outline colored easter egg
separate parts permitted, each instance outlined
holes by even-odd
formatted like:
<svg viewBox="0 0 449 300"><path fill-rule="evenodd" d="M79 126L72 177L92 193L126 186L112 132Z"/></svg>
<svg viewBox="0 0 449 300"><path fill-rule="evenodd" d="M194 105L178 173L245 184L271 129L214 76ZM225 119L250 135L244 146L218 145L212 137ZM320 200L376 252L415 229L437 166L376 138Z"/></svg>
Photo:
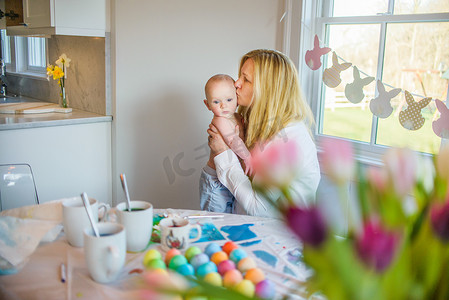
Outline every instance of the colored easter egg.
<svg viewBox="0 0 449 300"><path fill-rule="evenodd" d="M214 253L215 253L223 250L221 248L217 243L211 243L207 245L204 251L210 258Z"/></svg>
<svg viewBox="0 0 449 300"><path fill-rule="evenodd" d="M210 261L209 257L204 253L200 253L191 258L190 263L194 268L195 270L200 266Z"/></svg>
<svg viewBox="0 0 449 300"><path fill-rule="evenodd" d="M153 259L149 261L145 264L145 266L146 268L151 270L160 269L166 269L166 266L163 260L161 259Z"/></svg>
<svg viewBox="0 0 449 300"><path fill-rule="evenodd" d="M210 260L216 264L217 265L219 265L219 263L225 260L228 260L228 256L225 252L221 251L215 253L211 256Z"/></svg>
<svg viewBox="0 0 449 300"><path fill-rule="evenodd" d="M158 250L154 249L151 249L146 252L144 257L143 260L143 264L146 265L147 265L148 262L154 259L162 259L162 255L161 254Z"/></svg>
<svg viewBox="0 0 449 300"><path fill-rule="evenodd" d="M273 283L271 281L267 280L263 280L256 284L255 289L255 295L260 298L263 299L273 299L275 295L275 287Z"/></svg>
<svg viewBox="0 0 449 300"><path fill-rule="evenodd" d="M248 280L245 279L241 281L234 286L234 290L241 294L242 294L250 298L251 298L254 296L255 292L255 285L249 280Z"/></svg>
<svg viewBox="0 0 449 300"><path fill-rule="evenodd" d="M185 253L185 256L189 262L195 255L202 253L202 252L200 248L195 246L192 246L188 248Z"/></svg>
<svg viewBox="0 0 449 300"><path fill-rule="evenodd" d="M242 275L237 269L233 269L226 272L223 276L223 286L227 288L231 288L233 287L241 281L243 280L243 276Z"/></svg>
<svg viewBox="0 0 449 300"><path fill-rule="evenodd" d="M262 270L261 270L258 268L252 268L246 272L244 278L249 280L256 284L265 279L265 275Z"/></svg>
<svg viewBox="0 0 449 300"><path fill-rule="evenodd" d="M187 276L193 276L195 273L195 271L192 265L188 263L180 265L176 268L176 272L177 272L182 275Z"/></svg>
<svg viewBox="0 0 449 300"><path fill-rule="evenodd" d="M237 267L240 272L243 273L247 272L249 269L256 268L257 266L256 262L250 257L247 257L243 258L238 262Z"/></svg>
<svg viewBox="0 0 449 300"><path fill-rule="evenodd" d="M176 255L181 255L181 253L178 249L174 248L173 248L169 250L168 250L165 256L165 263L168 265L171 259Z"/></svg>
<svg viewBox="0 0 449 300"><path fill-rule="evenodd" d="M170 260L169 264L169 268L173 270L175 270L180 266L187 263L187 259L182 255L176 255Z"/></svg>
<svg viewBox="0 0 449 300"><path fill-rule="evenodd" d="M196 271L196 275L200 277L203 277L208 274L212 272L217 272L217 267L214 263L209 261L209 262L206 263L198 267Z"/></svg>
<svg viewBox="0 0 449 300"><path fill-rule="evenodd" d="M223 275L228 271L234 269L236 269L235 263L233 261L229 260L225 260L221 262L220 262L218 266L217 265L218 272L222 275Z"/></svg>
<svg viewBox="0 0 449 300"><path fill-rule="evenodd" d="M218 286L222 286L223 285L223 281L221 276L219 273L215 272L211 272L207 274L203 277L204 281L212 285Z"/></svg>
<svg viewBox="0 0 449 300"><path fill-rule="evenodd" d="M231 241L229 241L227 242L223 245L222 250L223 251L228 255L230 255L231 251L238 248L238 245Z"/></svg>
<svg viewBox="0 0 449 300"><path fill-rule="evenodd" d="M229 256L230 259L236 263L237 263L243 258L247 257L247 253L242 249L237 248L239 249L234 249Z"/></svg>

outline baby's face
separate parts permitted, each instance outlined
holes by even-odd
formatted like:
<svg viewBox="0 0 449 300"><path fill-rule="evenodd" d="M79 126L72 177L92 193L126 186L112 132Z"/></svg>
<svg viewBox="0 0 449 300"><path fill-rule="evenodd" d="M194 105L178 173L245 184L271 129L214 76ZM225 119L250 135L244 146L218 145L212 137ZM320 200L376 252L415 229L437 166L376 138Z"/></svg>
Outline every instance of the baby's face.
<svg viewBox="0 0 449 300"><path fill-rule="evenodd" d="M213 83L209 90L208 98L205 102L209 110L213 112L215 116L227 117L231 117L234 115L237 105L236 89L232 83L228 81L221 81Z"/></svg>

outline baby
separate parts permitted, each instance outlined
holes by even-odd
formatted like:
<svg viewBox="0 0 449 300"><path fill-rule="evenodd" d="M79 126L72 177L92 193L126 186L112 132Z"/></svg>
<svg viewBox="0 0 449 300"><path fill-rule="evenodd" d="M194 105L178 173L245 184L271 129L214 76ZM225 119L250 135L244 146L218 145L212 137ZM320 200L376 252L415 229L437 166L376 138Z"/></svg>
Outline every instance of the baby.
<svg viewBox="0 0 449 300"><path fill-rule="evenodd" d="M215 126L222 136L225 142L236 155L241 158L246 173L251 172L249 160L250 154L243 141L244 134L242 118L239 114L235 112L237 105L237 97L233 79L227 75L219 74L211 77L207 82L205 88L206 99L204 102L208 109L213 112L214 116L211 123ZM233 211L234 197L226 187L215 177L214 181L214 185L219 187L212 193L200 193L200 195L208 195L200 197L200 203L201 209L209 211L232 213ZM211 155L204 171L211 174L215 172L214 157ZM239 134L235 133L237 128Z"/></svg>
<svg viewBox="0 0 449 300"><path fill-rule="evenodd" d="M229 75L219 74L211 77L206 83L205 90L206 99L204 102L208 109L213 112L214 116L211 123L215 126L222 136L225 142L242 161L245 169L245 174L247 174L251 171L249 162L250 154L243 141L244 136L243 123L241 115L235 112L237 105L237 97L233 79ZM215 169L213 158L212 155L207 163L211 168ZM238 129L239 134L236 134L236 126Z"/></svg>

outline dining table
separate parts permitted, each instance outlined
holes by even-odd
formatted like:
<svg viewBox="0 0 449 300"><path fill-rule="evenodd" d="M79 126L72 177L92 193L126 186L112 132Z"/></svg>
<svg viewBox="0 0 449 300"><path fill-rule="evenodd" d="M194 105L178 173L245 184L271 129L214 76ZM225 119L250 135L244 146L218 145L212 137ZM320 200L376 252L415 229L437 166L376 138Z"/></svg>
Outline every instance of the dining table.
<svg viewBox="0 0 449 300"><path fill-rule="evenodd" d="M157 239L153 239L145 250L138 252L127 252L125 264L116 280L107 284L101 284L94 281L89 274L82 247L74 247L69 244L62 228L62 214L59 210L60 201L54 201L50 210L38 213L43 204L23 210L19 213L0 212L0 218L7 216L27 220L35 218L50 219L56 230L55 238L49 241L41 240L17 268L0 276L0 299L22 299L26 300L37 299L68 299L72 300L93 299L142 299L143 291L148 287L149 283L142 284L142 272L146 270L142 260L149 249L157 249L164 255L164 251ZM275 298L280 299L286 296L293 299L302 299L306 297L304 283L311 273L302 260L301 244L293 232L279 219L234 214L216 213L198 210L161 208L153 209L154 225L162 218L170 215L188 218L191 224L199 224L201 229L201 238L189 246L198 246L203 251L211 243L216 243L221 246L230 240L252 257L267 279L274 283L276 294ZM61 280L61 267L64 263L65 281ZM54 218L48 217L52 213L57 214ZM153 235L159 227L155 225Z"/></svg>

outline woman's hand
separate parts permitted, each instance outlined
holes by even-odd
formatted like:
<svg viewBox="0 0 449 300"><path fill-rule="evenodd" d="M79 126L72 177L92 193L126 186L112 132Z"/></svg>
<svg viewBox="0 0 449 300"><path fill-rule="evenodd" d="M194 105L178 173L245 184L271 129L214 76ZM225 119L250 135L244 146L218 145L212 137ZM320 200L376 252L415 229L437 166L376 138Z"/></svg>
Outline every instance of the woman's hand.
<svg viewBox="0 0 449 300"><path fill-rule="evenodd" d="M208 140L208 144L211 150L211 155L215 157L217 155L229 149L220 133L219 133L217 129L214 125L210 124L208 129L207 132L209 135Z"/></svg>

